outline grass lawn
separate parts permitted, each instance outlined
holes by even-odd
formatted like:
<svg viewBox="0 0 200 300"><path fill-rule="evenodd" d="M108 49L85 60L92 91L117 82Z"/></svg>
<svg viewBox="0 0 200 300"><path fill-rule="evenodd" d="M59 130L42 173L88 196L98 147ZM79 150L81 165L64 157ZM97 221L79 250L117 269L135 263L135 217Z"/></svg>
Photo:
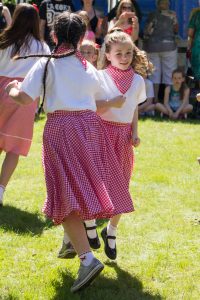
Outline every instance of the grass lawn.
<svg viewBox="0 0 200 300"><path fill-rule="evenodd" d="M79 263L77 258L70 260L61 260L56 257L62 241L62 227L54 227L51 222L45 219L41 211L45 195L45 187L41 162L41 138L45 120L36 121L34 139L29 158L21 158L20 163L7 189L4 200L6 205L0 210L0 300L7 300L104 300L159 300L163 299L176 300L195 300L200 299L200 167L196 159L200 154L200 125L199 121L170 122L166 120L155 120L147 119L139 121L139 130L142 143L135 151L136 157L135 173L132 178L131 185L131 192L134 200L136 211L123 217L118 230L117 244L118 248L118 257L116 262L109 261L104 254L103 247L95 254L105 265L105 269L91 287L86 290L74 295L70 294L69 289L75 278ZM103 219L99 224L99 232L105 223Z"/></svg>

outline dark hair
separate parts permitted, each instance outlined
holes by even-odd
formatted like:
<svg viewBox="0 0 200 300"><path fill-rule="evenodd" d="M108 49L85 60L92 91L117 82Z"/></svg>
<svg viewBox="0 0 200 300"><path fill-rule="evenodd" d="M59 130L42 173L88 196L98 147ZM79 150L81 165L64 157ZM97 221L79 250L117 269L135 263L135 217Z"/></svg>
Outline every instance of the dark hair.
<svg viewBox="0 0 200 300"><path fill-rule="evenodd" d="M182 82L180 89L180 93L181 99L183 99L185 90L189 88L188 87L186 83L184 82L186 81ZM183 78L185 78L185 74L182 68L178 68L174 70L173 69L172 76L173 79L173 75L177 73L182 75Z"/></svg>
<svg viewBox="0 0 200 300"><path fill-rule="evenodd" d="M39 20L39 16L37 12L34 7L30 4L22 3L17 5L13 15L12 21L11 25L6 28L0 35L0 49L5 49L13 44L13 48L12 52L11 57L15 56L16 54L20 54L20 50L22 46L25 51L30 48L30 41L32 37L33 37L40 42Z"/></svg>
<svg viewBox="0 0 200 300"><path fill-rule="evenodd" d="M84 37L86 30L86 25L82 18L77 14L68 12L67 10L56 17L54 23L53 30L56 36L57 40L57 44L55 48L51 54L49 55L30 55L22 57L18 57L15 59L25 59L31 57L48 57L44 70L43 79L43 84L44 90L43 95L43 99L38 113L40 113L42 109L44 102L46 90L46 78L48 69L48 65L52 57L53 58L58 59L73 55L76 51L78 46L79 41ZM63 44L65 44L72 51L68 51L61 54L56 53L57 49ZM71 49L71 45L72 47L74 49Z"/></svg>

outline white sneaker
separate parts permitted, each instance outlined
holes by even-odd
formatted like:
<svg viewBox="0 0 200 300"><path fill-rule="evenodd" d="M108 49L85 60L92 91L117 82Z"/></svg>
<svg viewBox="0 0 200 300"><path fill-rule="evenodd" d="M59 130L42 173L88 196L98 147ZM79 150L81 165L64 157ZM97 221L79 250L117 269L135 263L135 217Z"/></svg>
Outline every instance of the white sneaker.
<svg viewBox="0 0 200 300"><path fill-rule="evenodd" d="M71 288L71 292L74 293L81 290L85 288L92 283L95 278L99 275L102 270L103 270L104 266L98 259L94 258L93 259L90 265L89 266L85 266L81 264L78 272L78 277Z"/></svg>

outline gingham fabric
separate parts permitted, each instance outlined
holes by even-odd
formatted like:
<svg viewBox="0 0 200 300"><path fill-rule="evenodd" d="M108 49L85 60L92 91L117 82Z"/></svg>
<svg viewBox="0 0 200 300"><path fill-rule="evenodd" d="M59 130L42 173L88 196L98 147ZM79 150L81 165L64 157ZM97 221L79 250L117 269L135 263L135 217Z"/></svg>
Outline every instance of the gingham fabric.
<svg viewBox="0 0 200 300"><path fill-rule="evenodd" d="M72 48L67 47L65 44L61 44L58 49L57 49L55 53L58 54L70 53L71 52L75 50ZM75 54L76 56L81 62L85 70L87 67L87 61L83 56L80 51L77 50Z"/></svg>
<svg viewBox="0 0 200 300"><path fill-rule="evenodd" d="M102 122L101 118L91 111L70 112L62 111L58 111L49 115L45 126L43 138L43 162L45 173L47 192L47 198L43 210L47 216L53 220L55 224L61 224L65 218L73 211L77 212L81 219L86 220L97 218L109 218L117 214L129 212L133 211L133 206L131 198L127 188L127 184L116 156L113 147Z"/></svg>
<svg viewBox="0 0 200 300"><path fill-rule="evenodd" d="M124 123L119 123L107 121L103 120L103 123L107 131L109 136L119 163L121 167L125 180L126 180L127 188L129 188L129 185L134 166L134 153L132 143L132 129L131 124Z"/></svg>
<svg viewBox="0 0 200 300"><path fill-rule="evenodd" d="M106 70L113 80L119 91L123 94L124 94L128 91L131 86L134 76L134 71L132 67L131 67L126 70L121 70L115 67L110 64L107 68Z"/></svg>

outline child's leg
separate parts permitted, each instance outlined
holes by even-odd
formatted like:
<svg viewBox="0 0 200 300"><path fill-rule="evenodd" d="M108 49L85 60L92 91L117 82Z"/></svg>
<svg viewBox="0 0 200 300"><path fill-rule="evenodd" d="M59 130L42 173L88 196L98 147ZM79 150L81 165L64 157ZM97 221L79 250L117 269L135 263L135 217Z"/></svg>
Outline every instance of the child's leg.
<svg viewBox="0 0 200 300"><path fill-rule="evenodd" d="M92 220L88 220L84 221L86 231L89 243L91 248L94 249L99 249L101 245L100 242L97 232L96 227L97 227L96 222L96 220L94 219Z"/></svg>
<svg viewBox="0 0 200 300"><path fill-rule="evenodd" d="M3 203L3 195L6 187L13 173L17 166L19 159L19 155L9 152L8 154L7 152L1 168L0 179L0 205L4 204ZM0 152L1 154L1 150Z"/></svg>
<svg viewBox="0 0 200 300"><path fill-rule="evenodd" d="M104 228L101 233L105 245L104 249L107 256L111 259L116 259L117 256L116 241L117 226L121 217L121 213L120 215L117 215L110 219L109 223L108 223L107 227Z"/></svg>
<svg viewBox="0 0 200 300"><path fill-rule="evenodd" d="M155 109L164 114L169 115L169 113L167 109L164 105L160 103L156 103L155 105Z"/></svg>
<svg viewBox="0 0 200 300"><path fill-rule="evenodd" d="M6 155L2 165L0 176L0 185L6 187L9 181L17 166L19 159L19 155L15 154L11 152L7 152Z"/></svg>
<svg viewBox="0 0 200 300"><path fill-rule="evenodd" d="M66 217L63 223L64 230L67 232L70 239L80 259L80 266L77 279L74 283L71 289L72 292L75 292L87 286L91 282L92 282L97 275L102 271L104 267L102 263L96 259L91 251L83 223L80 219L75 213L71 213L68 217Z"/></svg>

